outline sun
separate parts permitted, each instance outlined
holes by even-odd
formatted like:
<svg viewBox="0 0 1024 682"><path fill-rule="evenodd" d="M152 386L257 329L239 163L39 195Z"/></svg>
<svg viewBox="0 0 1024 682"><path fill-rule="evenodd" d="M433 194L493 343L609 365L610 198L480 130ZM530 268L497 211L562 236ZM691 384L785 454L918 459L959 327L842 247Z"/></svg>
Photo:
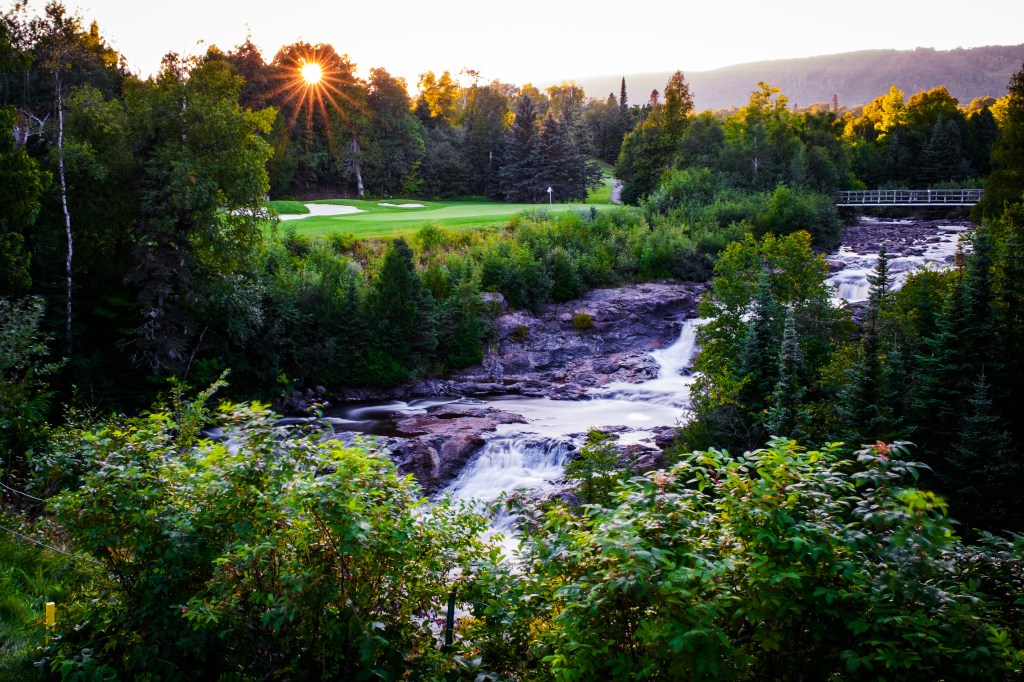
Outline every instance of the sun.
<svg viewBox="0 0 1024 682"><path fill-rule="evenodd" d="M323 73L321 65L319 63L310 61L312 62L306 62L301 66L300 71L301 76L306 85L312 86L320 83L323 77Z"/></svg>

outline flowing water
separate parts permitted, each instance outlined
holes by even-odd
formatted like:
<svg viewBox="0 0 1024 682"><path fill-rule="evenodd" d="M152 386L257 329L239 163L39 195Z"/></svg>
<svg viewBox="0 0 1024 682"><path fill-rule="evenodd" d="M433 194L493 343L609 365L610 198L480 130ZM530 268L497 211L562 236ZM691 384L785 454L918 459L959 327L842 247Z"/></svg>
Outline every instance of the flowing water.
<svg viewBox="0 0 1024 682"><path fill-rule="evenodd" d="M588 401L558 401L540 398L497 398L486 401L490 405L522 415L528 423L501 425L460 474L444 492L457 499L493 502L503 493L523 489L542 494L555 490L563 474L566 460L585 438L588 429L596 427L617 433L620 445L652 442L654 427L679 425L684 422L692 378L689 373L696 347L696 330L700 320L686 320L676 343L651 353L660 368L656 378L637 384L616 383L595 390ZM497 517L494 525L500 529L510 521L506 517Z"/></svg>
<svg viewBox="0 0 1024 682"><path fill-rule="evenodd" d="M690 371L696 351L696 335L701 319L686 320L675 343L651 353L659 368L657 377L637 384L614 383L593 390L585 401L565 401L504 395L484 400L484 404L524 416L526 424L501 424L458 476L442 493L459 499L490 503L507 493L524 488L539 496L559 489L566 461L585 439L588 429L597 428L616 434L621 445L648 444L654 448L652 428L685 424L693 378ZM421 414L431 407L466 399L433 398L411 401L343 406L329 415L336 429L382 435L399 435L387 432L394 414ZM951 225L938 228L938 238L926 244L919 255L893 256L889 262L895 288L902 284L913 270L946 268L956 250L958 238L967 227ZM877 263L877 253L856 253L846 246L828 258L845 266L828 281L836 289L836 301L856 302L866 300L869 287L867 279ZM497 530L507 530L512 520L500 514L493 520ZM867 222L892 223L901 222L867 218Z"/></svg>
<svg viewBox="0 0 1024 682"><path fill-rule="evenodd" d="M912 272L922 269L943 269L949 266L956 251L960 236L970 228L960 225L944 225L938 227L938 240L927 243L920 255L893 255L890 250L889 270L892 276L892 289L900 288ZM872 274L878 259L878 253L856 253L848 246L842 246L837 253L832 254L827 258L833 262L841 262L844 268L828 279L828 283L836 289L835 302L844 301L854 303L867 300L869 289L868 276ZM909 220L885 220L862 217L862 222L896 226L914 224Z"/></svg>

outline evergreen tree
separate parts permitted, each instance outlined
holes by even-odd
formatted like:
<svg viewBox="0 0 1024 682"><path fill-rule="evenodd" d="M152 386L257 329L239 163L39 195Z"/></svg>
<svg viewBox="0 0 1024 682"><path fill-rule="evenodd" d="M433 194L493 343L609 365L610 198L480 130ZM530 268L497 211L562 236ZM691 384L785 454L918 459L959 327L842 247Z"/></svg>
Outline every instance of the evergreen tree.
<svg viewBox="0 0 1024 682"><path fill-rule="evenodd" d="M365 181L368 188L375 193L384 196L401 193L414 184L414 173L424 153L424 143L421 129L411 111L411 102L402 79L392 77L384 68L371 69L367 99L370 121L363 148Z"/></svg>
<svg viewBox="0 0 1024 682"><path fill-rule="evenodd" d="M747 447L753 448L770 434L765 432L764 424L769 400L779 380L779 336L781 309L773 294L768 273L762 268L751 304L749 318L747 322L743 347L739 359L738 368L742 383L738 398L748 415L748 438Z"/></svg>
<svg viewBox="0 0 1024 682"><path fill-rule="evenodd" d="M467 159L473 183L472 193L493 196L497 193L497 179L495 175L499 163L509 106L508 98L498 89L490 86L482 87L473 86L467 95L466 109L463 116L467 147Z"/></svg>
<svg viewBox="0 0 1024 682"><path fill-rule="evenodd" d="M892 406L892 397L895 392L890 384L887 366L886 331L883 327L883 316L889 301L890 276L887 248L882 244L875 269L869 280L871 287L868 300L866 317L861 330L861 343L857 359L854 364L847 372L848 381L840 393L838 410L844 421L848 441L855 445L878 440L888 441L898 434L898 426Z"/></svg>
<svg viewBox="0 0 1024 682"><path fill-rule="evenodd" d="M589 188L600 182L600 170L589 159L581 139L582 135L571 119L571 115L558 121L549 113L544 119L539 140L538 173L537 180L546 188L551 186L553 199L560 201L585 201Z"/></svg>
<svg viewBox="0 0 1024 682"><path fill-rule="evenodd" d="M988 334L983 337L991 346L991 357L986 367L992 377L993 398L996 402L996 410L1013 428L1014 440L1024 441L1024 420L1017 418L1024 387L1024 298L1024 203L1009 208L1000 219L980 228L977 232L986 233L992 228L996 235L991 268L991 315L984 320L985 326L977 330Z"/></svg>
<svg viewBox="0 0 1024 682"><path fill-rule="evenodd" d="M537 130L538 113L534 100L529 94L524 94L517 100L514 110L515 118L505 137L503 148L501 169L498 173L498 190L505 200L513 202L536 202L547 198L546 187L539 178L541 161L540 154L540 137Z"/></svg>
<svg viewBox="0 0 1024 682"><path fill-rule="evenodd" d="M967 176L970 166L965 152L960 128L953 119L941 119L936 122L920 162L920 175L925 182L933 183L962 180Z"/></svg>
<svg viewBox="0 0 1024 682"><path fill-rule="evenodd" d="M792 308L790 306L786 313L779 360L778 377L771 397L766 426L769 435L790 438L799 438L801 434L803 403L806 392L803 380L803 359Z"/></svg>
<svg viewBox="0 0 1024 682"><path fill-rule="evenodd" d="M997 530L1019 527L1024 514L1017 505L1009 502L1017 496L1024 482L1024 462L1002 420L994 413L987 376L982 372L974 382L973 391L967 401L968 408L963 418L959 435L953 443L948 454L948 464L941 470L944 484L952 492L951 499L959 512L957 518Z"/></svg>
<svg viewBox="0 0 1024 682"><path fill-rule="evenodd" d="M442 331L438 352L444 364L450 368L464 368L483 362L483 341L485 329L481 308L480 293L480 278L474 269L463 274L443 304L442 316L444 323L439 327Z"/></svg>
<svg viewBox="0 0 1024 682"><path fill-rule="evenodd" d="M967 120L964 136L965 152L970 163L972 177L986 177L991 171L991 159L992 149L998 136L999 128L990 106L971 113Z"/></svg>
<svg viewBox="0 0 1024 682"><path fill-rule="evenodd" d="M423 369L437 347L437 321L433 297L423 286L415 267L412 250L404 239L398 238L388 246L372 289L370 307L377 322L374 345L370 352L372 365L378 374L374 383L385 385L402 382L413 372Z"/></svg>
<svg viewBox="0 0 1024 682"><path fill-rule="evenodd" d="M663 171L671 165L687 128L693 108L693 99L683 73L677 70L670 78L665 89L664 102L659 102L657 90L652 92L649 113L624 139L615 170L616 174L624 183L622 198L625 203L636 203L655 189Z"/></svg>

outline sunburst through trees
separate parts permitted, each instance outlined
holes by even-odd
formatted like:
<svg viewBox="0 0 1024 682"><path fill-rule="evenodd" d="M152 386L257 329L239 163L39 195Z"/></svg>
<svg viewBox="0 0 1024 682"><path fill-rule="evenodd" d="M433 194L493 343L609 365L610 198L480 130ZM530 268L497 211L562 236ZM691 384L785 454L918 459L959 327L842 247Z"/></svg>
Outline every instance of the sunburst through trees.
<svg viewBox="0 0 1024 682"><path fill-rule="evenodd" d="M359 194L363 194L360 135L366 116L365 95L354 73L354 66L345 55L340 55L330 45L297 43L280 49L271 65L274 75L274 101L280 106L284 128L280 141L297 140L307 153L297 159L277 158L280 163L293 166L294 177L305 190L312 192L329 189L335 191L349 180L354 180Z"/></svg>

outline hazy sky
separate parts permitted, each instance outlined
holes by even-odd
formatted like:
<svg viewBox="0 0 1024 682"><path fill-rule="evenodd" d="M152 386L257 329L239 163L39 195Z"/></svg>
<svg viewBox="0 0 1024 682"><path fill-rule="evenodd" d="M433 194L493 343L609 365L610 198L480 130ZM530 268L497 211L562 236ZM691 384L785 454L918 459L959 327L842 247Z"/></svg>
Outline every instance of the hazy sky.
<svg viewBox="0 0 1024 682"><path fill-rule="evenodd" d="M687 73L752 61L820 55L864 49L932 47L942 49L988 45L1010 45L1024 42L1024 2L1012 0L981 4L947 0L649 0L523 0L501 3L484 0L335 0L331 1L277 0L64 0L64 5L88 21L95 19L107 41L127 58L131 70L145 77L155 72L164 53L201 54L212 43L227 51L250 35L269 61L280 46L298 41L331 43L339 53L346 53L365 77L371 67L383 67L415 86L418 74L426 70L457 72L464 68L480 70L485 80L539 84L596 75L682 70ZM45 0L30 0L30 8L41 12Z"/></svg>

